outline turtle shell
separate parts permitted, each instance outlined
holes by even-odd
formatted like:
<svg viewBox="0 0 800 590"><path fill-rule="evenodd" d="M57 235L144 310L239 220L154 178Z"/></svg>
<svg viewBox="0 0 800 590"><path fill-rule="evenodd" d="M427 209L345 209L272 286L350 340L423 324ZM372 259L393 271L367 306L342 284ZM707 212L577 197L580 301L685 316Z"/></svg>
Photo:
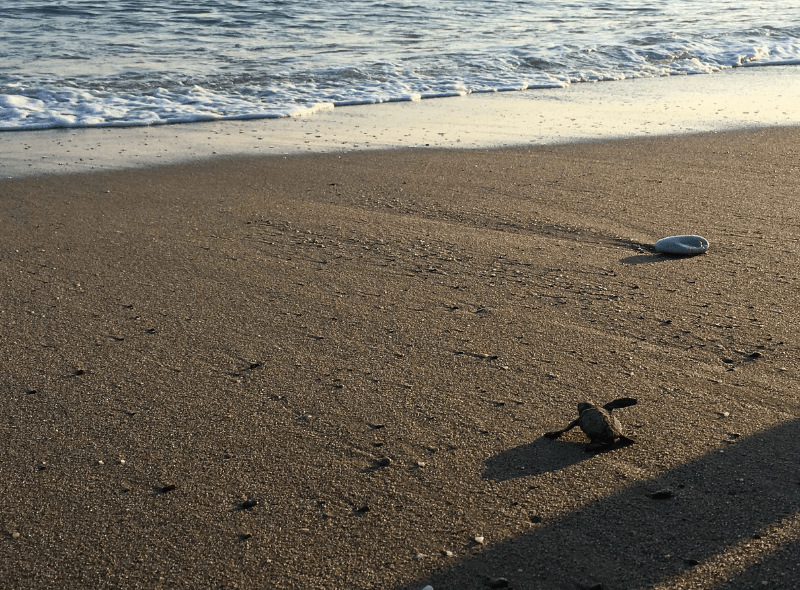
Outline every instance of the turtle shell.
<svg viewBox="0 0 800 590"><path fill-rule="evenodd" d="M579 416L578 425L593 443L612 444L620 437L625 435L619 421L611 413L604 409L588 403L583 403L579 405Z"/></svg>

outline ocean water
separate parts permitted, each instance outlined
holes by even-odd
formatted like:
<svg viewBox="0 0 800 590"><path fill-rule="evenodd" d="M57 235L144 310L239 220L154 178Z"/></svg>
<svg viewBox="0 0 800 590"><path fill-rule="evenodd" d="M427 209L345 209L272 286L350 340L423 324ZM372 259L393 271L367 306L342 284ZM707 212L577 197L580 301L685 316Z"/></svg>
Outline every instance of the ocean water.
<svg viewBox="0 0 800 590"><path fill-rule="evenodd" d="M417 0L409 3L386 0L68 0L10 0L0 5L0 131L62 127L131 126L215 120L295 116L337 106L426 99L478 92L521 91L531 88L559 88L578 83L605 83L626 78L710 74L726 68L800 64L800 4L795 0L677 0L645 3L637 0L572 1L516 0Z"/></svg>

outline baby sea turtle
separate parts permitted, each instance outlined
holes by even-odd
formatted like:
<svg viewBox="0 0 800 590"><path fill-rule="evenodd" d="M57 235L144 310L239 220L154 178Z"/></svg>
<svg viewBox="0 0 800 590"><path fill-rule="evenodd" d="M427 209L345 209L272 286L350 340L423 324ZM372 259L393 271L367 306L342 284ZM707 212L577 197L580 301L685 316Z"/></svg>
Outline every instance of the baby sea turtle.
<svg viewBox="0 0 800 590"><path fill-rule="evenodd" d="M544 433L547 438L556 438L578 425L591 441L586 450L591 451L603 448L610 448L617 441L625 445L632 444L634 441L626 436L618 419L611 414L614 409L627 407L637 404L637 399L625 397L611 401L600 408L589 402L582 402L578 404L579 417L562 430Z"/></svg>

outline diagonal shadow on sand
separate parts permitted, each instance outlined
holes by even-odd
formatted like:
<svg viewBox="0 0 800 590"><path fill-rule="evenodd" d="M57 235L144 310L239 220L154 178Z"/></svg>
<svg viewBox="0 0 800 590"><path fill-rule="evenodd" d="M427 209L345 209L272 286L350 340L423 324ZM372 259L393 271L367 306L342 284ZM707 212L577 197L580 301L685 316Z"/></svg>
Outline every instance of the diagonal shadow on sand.
<svg viewBox="0 0 800 590"><path fill-rule="evenodd" d="M518 538L501 543L450 568L437 571L427 579L415 581L401 587L416 590L430 583L435 590L484 590L486 577L506 578L513 589L584 590L595 587L605 590L626 590L646 587L692 567L800 509L800 420L796 419L669 471L654 480L639 483L559 520L542 525ZM750 572L745 570L724 587L731 590L747 587ZM499 479L508 474L508 460L489 466L488 472ZM784 555L797 556L797 544L793 543L767 560L781 560ZM649 494L665 488L673 489L674 497L664 500L653 500ZM579 454L576 449L566 451L564 457L551 459L550 467L569 462L570 453ZM786 579L786 585L773 585L769 587L796 588L798 579ZM540 443L533 442L530 450L541 453ZM508 459L519 460L526 447L519 447L520 456L510 455Z"/></svg>
<svg viewBox="0 0 800 590"><path fill-rule="evenodd" d="M786 588L794 589L800 586L800 540L789 544L780 551L769 556L761 562L756 564L721 586L717 586L714 590L751 590L757 588L764 588L773 589L779 586L773 582L777 580L782 580ZM762 583L768 581L767 586Z"/></svg>

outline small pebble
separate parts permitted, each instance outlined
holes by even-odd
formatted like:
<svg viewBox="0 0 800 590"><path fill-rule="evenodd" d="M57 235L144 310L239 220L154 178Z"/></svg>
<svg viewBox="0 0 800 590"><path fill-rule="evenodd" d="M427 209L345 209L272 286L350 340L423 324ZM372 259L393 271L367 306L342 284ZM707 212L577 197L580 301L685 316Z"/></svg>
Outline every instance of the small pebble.
<svg viewBox="0 0 800 590"><path fill-rule="evenodd" d="M475 542L482 545L482 543L483 545L485 540L483 536L475 536L474 539Z"/></svg>
<svg viewBox="0 0 800 590"><path fill-rule="evenodd" d="M722 418L726 418L730 416L730 412L726 411L722 411L724 412L720 412L719 415Z"/></svg>
<svg viewBox="0 0 800 590"><path fill-rule="evenodd" d="M426 463L422 461L417 461L416 464L417 467L422 468L426 466Z"/></svg>
<svg viewBox="0 0 800 590"><path fill-rule="evenodd" d="M421 589L424 590L434 590L432 586L430 585L428 585Z"/></svg>
<svg viewBox="0 0 800 590"><path fill-rule="evenodd" d="M413 559L415 560L419 560L423 559L428 556L427 555L420 553L418 553L414 555Z"/></svg>
<svg viewBox="0 0 800 590"><path fill-rule="evenodd" d="M508 588L509 584L508 580L504 578L488 578L486 581L486 585L490 588L496 589L503 588Z"/></svg>
<svg viewBox="0 0 800 590"><path fill-rule="evenodd" d="M445 557L451 558L454 557L454 553L453 552L449 550L445 550L443 553Z"/></svg>
<svg viewBox="0 0 800 590"><path fill-rule="evenodd" d="M763 355L764 354L758 351L754 351L748 355L748 357L754 359L761 358Z"/></svg>
<svg viewBox="0 0 800 590"><path fill-rule="evenodd" d="M391 459L387 457L383 457L377 461L378 466L385 467L391 465L392 461Z"/></svg>
<svg viewBox="0 0 800 590"><path fill-rule="evenodd" d="M20 533L15 531L15 532L12 533L12 537L15 539L19 539L21 535L20 534Z"/></svg>
<svg viewBox="0 0 800 590"><path fill-rule="evenodd" d="M249 510L257 506L258 502L258 501L253 499L249 499L243 502L242 501L241 508L244 510Z"/></svg>
<svg viewBox="0 0 800 590"><path fill-rule="evenodd" d="M649 496L653 499L660 500L672 498L674 494L671 490L667 489L663 489L655 492Z"/></svg>

